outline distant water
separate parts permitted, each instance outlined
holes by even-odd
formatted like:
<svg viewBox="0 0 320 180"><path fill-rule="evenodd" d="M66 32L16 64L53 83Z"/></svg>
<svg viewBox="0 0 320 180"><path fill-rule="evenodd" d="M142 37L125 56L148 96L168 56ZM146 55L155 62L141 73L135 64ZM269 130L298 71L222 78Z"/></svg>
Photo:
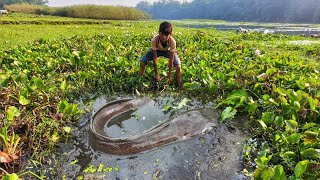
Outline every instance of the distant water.
<svg viewBox="0 0 320 180"><path fill-rule="evenodd" d="M229 23L223 24L216 24L208 22L201 22L197 23L192 21L190 22L183 22L177 26L189 28L214 28L221 31L234 30L232 31L238 30L241 28L245 30L256 32L258 32L268 34L281 34L294 35L298 35L303 34L307 36L311 36L313 34L320 34L320 28L313 27L312 25L308 24L277 24L279 23L272 25L254 25L244 24L246 25L233 23L227 24Z"/></svg>

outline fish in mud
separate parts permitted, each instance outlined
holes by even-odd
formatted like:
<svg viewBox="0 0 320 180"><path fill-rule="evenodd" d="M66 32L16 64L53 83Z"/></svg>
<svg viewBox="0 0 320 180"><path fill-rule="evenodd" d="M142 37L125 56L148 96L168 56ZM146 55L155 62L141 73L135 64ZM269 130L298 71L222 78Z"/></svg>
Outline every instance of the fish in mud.
<svg viewBox="0 0 320 180"><path fill-rule="evenodd" d="M208 131L213 127L217 125L218 113L211 109L201 109L191 110L179 115L180 116L173 117L159 124L144 132L129 137L119 138L110 137L105 133L104 128L105 125L111 123L113 119L124 114L131 113L136 109L142 106L150 104L154 104L154 101L150 99L126 99L122 100L117 100L107 104L95 113L91 120L90 129L90 134L89 138L91 146L95 149L110 154L125 155L138 153L147 150L166 144L172 143L172 142L185 140Z"/></svg>

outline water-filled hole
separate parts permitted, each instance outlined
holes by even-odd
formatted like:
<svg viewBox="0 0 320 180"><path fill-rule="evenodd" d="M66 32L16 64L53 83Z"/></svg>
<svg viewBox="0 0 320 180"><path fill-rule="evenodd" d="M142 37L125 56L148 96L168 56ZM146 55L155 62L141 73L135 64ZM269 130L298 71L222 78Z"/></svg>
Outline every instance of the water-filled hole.
<svg viewBox="0 0 320 180"><path fill-rule="evenodd" d="M163 112L161 107L157 104L155 102L151 102L144 105L136 109L132 109L114 117L104 126L104 131L107 136L117 138L121 138L128 137L139 134L150 129L155 126L164 121L168 119L170 114L168 112L167 114Z"/></svg>

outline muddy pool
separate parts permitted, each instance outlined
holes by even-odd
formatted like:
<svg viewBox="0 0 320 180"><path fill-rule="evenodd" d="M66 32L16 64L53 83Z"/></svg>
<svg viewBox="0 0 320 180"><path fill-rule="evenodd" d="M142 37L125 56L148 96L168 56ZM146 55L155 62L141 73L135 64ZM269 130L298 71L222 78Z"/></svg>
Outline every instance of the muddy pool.
<svg viewBox="0 0 320 180"><path fill-rule="evenodd" d="M88 134L91 116L108 102L123 98L133 98L131 97L107 97L101 96L93 99L92 103L82 107L89 112L83 115L77 125L73 128L72 135L66 143L61 143L59 149L52 156L55 165L43 171L49 178L60 179L113 179L117 180L134 179L140 180L145 179L179 179L183 180L194 179L246 179L242 172L241 156L244 142L247 136L246 128L247 120L244 116L238 118L234 121L228 123L222 124L217 121L216 125L209 131L191 138L183 141L175 142L135 154L127 155L112 155L100 152L94 149L90 146ZM140 133L169 117L190 110L202 108L210 108L214 107L214 103L191 98L186 107L185 105L180 109L176 108L183 99L168 96L153 97L155 103L152 108L148 107L143 107L131 113L130 116L122 117L122 125L114 124L108 127L104 127L104 130L116 137L125 137ZM164 108L169 106L174 107L167 111L163 111ZM148 112L155 114L156 118L152 118Z"/></svg>

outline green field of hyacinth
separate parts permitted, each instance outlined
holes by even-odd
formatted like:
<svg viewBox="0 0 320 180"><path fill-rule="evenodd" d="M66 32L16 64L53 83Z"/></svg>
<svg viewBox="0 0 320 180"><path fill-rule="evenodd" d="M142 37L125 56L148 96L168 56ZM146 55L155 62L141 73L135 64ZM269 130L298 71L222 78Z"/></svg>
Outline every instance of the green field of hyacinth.
<svg viewBox="0 0 320 180"><path fill-rule="evenodd" d="M308 37L292 36L279 34L239 33L232 31L218 31L213 28L187 28L179 26L179 22L173 22L173 36L177 42L177 52L181 59L183 90L179 91L173 86L167 85L165 80L168 70L167 61L161 60L158 66L163 81L163 90L155 92L148 91L153 77L153 69L149 67L143 77L138 76L140 57L145 54L150 46L150 39L157 33L159 21L109 21L83 20L84 23L50 24L38 19L42 24L34 24L31 17L25 17L25 23L0 25L0 154L1 165L0 176L7 178L22 178L27 174L40 179L47 177L31 170L18 167L21 161L42 163L46 162L46 155L53 151L61 141L66 141L83 111L79 109L77 102L81 98L89 97L92 93L109 94L121 93L144 97L150 94L172 93L181 97L200 97L215 103L220 112L220 122L227 123L240 113L247 115L247 120L251 124L249 141L243 145L243 155L244 173L249 177L257 179L320 179L320 43L301 43L315 40ZM58 20L53 17L46 17L47 22ZM96 25L85 22L97 22Z"/></svg>

